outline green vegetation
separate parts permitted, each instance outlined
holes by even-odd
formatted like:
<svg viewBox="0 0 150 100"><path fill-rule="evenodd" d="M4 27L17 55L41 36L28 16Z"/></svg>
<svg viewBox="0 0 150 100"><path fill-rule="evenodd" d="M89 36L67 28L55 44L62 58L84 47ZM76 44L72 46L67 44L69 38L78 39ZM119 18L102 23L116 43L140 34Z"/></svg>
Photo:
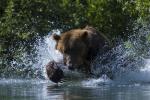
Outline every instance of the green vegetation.
<svg viewBox="0 0 150 100"><path fill-rule="evenodd" d="M21 64L24 52L29 58L33 58L36 56L35 51L34 45L36 44L38 38L42 38L44 36L53 29L60 29L63 31L70 30L68 29L83 27L87 25L91 25L95 27L106 35L109 39L113 40L119 37L124 38L122 39L127 39L129 35L135 33L134 27L136 23L140 24L141 23L149 23L150 19L150 0L0 0L0 56L0 72L3 70L9 70L7 66L12 66L12 61L15 61ZM28 59L26 63L32 61L36 61L33 59ZM126 43L127 47L131 47L129 43ZM24 64L19 66L25 66Z"/></svg>

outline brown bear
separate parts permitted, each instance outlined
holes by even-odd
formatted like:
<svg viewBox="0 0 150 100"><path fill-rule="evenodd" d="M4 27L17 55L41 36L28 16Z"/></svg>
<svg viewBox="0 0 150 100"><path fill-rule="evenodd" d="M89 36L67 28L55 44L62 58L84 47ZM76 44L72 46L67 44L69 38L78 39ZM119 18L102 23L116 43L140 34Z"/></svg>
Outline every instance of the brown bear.
<svg viewBox="0 0 150 100"><path fill-rule="evenodd" d="M52 34L53 38L56 42L56 44L55 49L61 52L63 55L64 64L68 66L68 69L72 70L76 69L83 72L87 73L91 73L91 63L92 61L99 51L102 52L105 50L103 49L108 39L102 34L100 32L96 31L96 29L92 27L86 26L88 27L86 27L82 29L73 29L69 31L65 32L60 35Z"/></svg>

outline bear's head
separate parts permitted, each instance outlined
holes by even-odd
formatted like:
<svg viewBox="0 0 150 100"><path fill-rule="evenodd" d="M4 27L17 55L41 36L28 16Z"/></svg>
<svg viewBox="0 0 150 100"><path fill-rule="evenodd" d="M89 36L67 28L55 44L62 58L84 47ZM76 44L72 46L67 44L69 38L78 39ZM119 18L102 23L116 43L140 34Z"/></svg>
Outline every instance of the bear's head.
<svg viewBox="0 0 150 100"><path fill-rule="evenodd" d="M79 29L75 29L64 33L60 35L53 34L53 38L56 42L56 44L55 49L62 53L64 58L63 57L64 61L64 64L67 65L70 70L76 69L80 69L82 67L80 66L86 65L87 62L86 59L88 51L88 44L87 40L88 36L88 30Z"/></svg>

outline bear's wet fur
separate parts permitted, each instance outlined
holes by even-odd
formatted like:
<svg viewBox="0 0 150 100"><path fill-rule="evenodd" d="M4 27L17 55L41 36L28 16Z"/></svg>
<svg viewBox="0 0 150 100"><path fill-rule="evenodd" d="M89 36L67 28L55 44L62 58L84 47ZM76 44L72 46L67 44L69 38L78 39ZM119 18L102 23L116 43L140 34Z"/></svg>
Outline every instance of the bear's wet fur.
<svg viewBox="0 0 150 100"><path fill-rule="evenodd" d="M95 28L87 26L88 27L86 27L82 29L73 29L69 31L65 32L60 35L53 34L52 36L56 43L55 49L59 51L63 54L63 60L65 65L67 65L70 70L72 70L76 69L83 72L87 74L90 74L91 72L91 63L93 59L94 59L97 54L97 53L101 52L101 53L105 52L105 51L104 47L107 41L107 40L104 35L96 30Z"/></svg>

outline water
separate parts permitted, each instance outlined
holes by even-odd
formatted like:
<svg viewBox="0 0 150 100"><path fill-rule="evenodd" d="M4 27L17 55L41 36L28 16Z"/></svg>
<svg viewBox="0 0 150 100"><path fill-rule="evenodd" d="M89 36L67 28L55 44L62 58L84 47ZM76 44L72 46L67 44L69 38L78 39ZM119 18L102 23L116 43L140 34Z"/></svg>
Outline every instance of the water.
<svg viewBox="0 0 150 100"><path fill-rule="evenodd" d="M48 80L45 70L45 66L49 61L54 60L58 62L62 60L62 56L59 52L54 49L55 43L48 35L41 41L40 39L38 47L36 47L38 52L36 53L38 54L37 59L38 59L37 63L32 64L32 67L37 69L40 75L37 75L35 70L31 71L36 74L35 75L35 78L31 78L21 79L0 79L0 100L149 100L150 96L150 33L149 28L141 28L138 33L130 37L128 41L125 42L119 41L118 46L114 48L105 54L101 56L98 55L96 59L93 61L92 65L93 70L92 70L95 74L96 78L88 78L82 77L82 73L72 72L66 71L65 73L68 79L61 83L57 85ZM114 80L110 80L104 73L101 77L101 73L103 69L111 71L114 75ZM44 78L37 77L36 76L43 76ZM58 30L55 32L59 34Z"/></svg>
<svg viewBox="0 0 150 100"><path fill-rule="evenodd" d="M3 79L0 82L0 100L149 100L150 96L150 85L148 84L141 84L137 83L131 84L118 84L114 83L108 84L102 83L104 84L99 84L98 86L94 87L87 84L85 86L84 82L80 82L78 81L74 82L72 81L65 83L57 85L50 82L46 80L25 80L11 79L7 80Z"/></svg>

